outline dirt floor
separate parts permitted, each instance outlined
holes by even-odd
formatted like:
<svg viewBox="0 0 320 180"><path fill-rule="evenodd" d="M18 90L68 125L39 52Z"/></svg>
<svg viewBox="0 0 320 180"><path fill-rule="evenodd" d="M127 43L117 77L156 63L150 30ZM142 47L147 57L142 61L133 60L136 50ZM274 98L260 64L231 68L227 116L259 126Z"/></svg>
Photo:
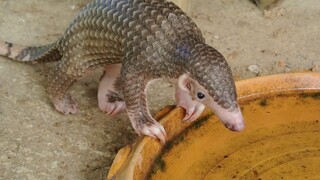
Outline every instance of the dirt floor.
<svg viewBox="0 0 320 180"><path fill-rule="evenodd" d="M133 131L125 112L115 117L108 117L98 110L96 97L99 72L80 81L72 87L72 93L78 101L80 112L76 115L64 116L55 111L45 91L46 83L46 75L52 64L45 64L29 65L14 62L0 56L0 179L104 179L115 155L120 148L134 141L137 136ZM277 73L297 71L319 71L320 67L319 51L320 36L319 32L320 26L320 0L287 0L270 10L264 12L257 8L247 0L203 0L199 1L191 0L191 8L188 13L198 25L204 34L208 43L220 51L228 60L237 79ZM58 39L74 16L90 0L0 0L0 39L24 45L37 45L49 43ZM169 84L161 82L152 86L149 91L150 105L153 113L165 105L174 103L174 88Z"/></svg>

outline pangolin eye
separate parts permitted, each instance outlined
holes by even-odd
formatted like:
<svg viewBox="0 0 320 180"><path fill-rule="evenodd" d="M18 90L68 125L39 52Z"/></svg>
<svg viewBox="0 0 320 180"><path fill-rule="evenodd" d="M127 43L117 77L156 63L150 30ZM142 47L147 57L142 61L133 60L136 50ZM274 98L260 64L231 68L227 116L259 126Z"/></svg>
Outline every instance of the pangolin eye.
<svg viewBox="0 0 320 180"><path fill-rule="evenodd" d="M197 95L198 99L204 99L205 97L205 96L202 92L198 92Z"/></svg>

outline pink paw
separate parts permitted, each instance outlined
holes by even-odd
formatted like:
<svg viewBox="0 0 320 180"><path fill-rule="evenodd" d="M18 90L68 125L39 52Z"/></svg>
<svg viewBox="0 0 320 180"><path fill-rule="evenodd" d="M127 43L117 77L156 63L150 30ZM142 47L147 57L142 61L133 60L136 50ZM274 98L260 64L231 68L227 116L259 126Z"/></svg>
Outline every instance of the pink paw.
<svg viewBox="0 0 320 180"><path fill-rule="evenodd" d="M126 109L126 106L124 101L117 101L113 102L101 101L99 99L99 106L100 110L104 112L109 115L115 115L120 112Z"/></svg>
<svg viewBox="0 0 320 180"><path fill-rule="evenodd" d="M184 121L190 121L190 122L195 120L201 115L205 108L206 107L202 104L196 101L192 101L184 102L179 101L177 106L179 106L185 109L186 110L186 114L183 120Z"/></svg>
<svg viewBox="0 0 320 180"><path fill-rule="evenodd" d="M179 106L185 109L186 110L186 114L183 120L186 121L193 121L195 120L201 115L205 108L205 106L201 103L197 101L192 99L191 94L186 91L183 90L179 87L177 87L176 94L177 106Z"/></svg>
<svg viewBox="0 0 320 180"><path fill-rule="evenodd" d="M63 99L59 99L57 98L53 99L53 102L55 107L57 111L66 115L71 114L76 114L77 112L77 104L75 100L69 95L66 95Z"/></svg>

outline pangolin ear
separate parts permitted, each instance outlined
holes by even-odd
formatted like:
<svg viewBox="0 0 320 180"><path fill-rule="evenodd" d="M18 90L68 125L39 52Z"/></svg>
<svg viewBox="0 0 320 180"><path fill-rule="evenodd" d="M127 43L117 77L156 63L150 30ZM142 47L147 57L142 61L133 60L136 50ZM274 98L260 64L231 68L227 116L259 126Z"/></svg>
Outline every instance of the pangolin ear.
<svg viewBox="0 0 320 180"><path fill-rule="evenodd" d="M189 75L185 74L181 75L178 79L178 84L179 88L187 92L192 92L194 88L193 86L194 84L192 80L193 79L190 79Z"/></svg>

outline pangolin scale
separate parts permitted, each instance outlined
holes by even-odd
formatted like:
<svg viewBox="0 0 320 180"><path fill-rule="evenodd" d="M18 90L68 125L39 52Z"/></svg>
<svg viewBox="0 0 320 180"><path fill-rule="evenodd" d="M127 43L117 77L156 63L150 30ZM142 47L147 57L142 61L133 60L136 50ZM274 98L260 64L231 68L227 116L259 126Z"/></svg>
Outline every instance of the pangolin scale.
<svg viewBox="0 0 320 180"><path fill-rule="evenodd" d="M65 114L76 113L77 104L68 93L69 87L80 78L100 67L105 67L105 74L100 84L103 95L100 99L102 106L106 106L106 112L112 114L126 108L128 115L136 132L159 138L164 142L165 138L164 128L152 118L148 111L145 92L149 82L161 78L183 80L182 87L177 86L178 91L177 100L186 111L200 115L204 108L198 103L210 106L230 130L239 130L243 129L242 117L236 101L236 91L230 68L224 58L217 50L206 44L198 26L174 3L163 0L95 0L85 6L72 22L60 39L51 44L37 47L25 47L6 42L0 41L0 54L16 60L26 62L41 61L45 62L57 60L57 64L49 74L49 84L48 91L57 110ZM208 100L197 99L197 95L200 91ZM184 88L188 90L185 96L181 95ZM184 98L188 99L189 104L184 102ZM108 71L116 73L108 75ZM191 106L194 110L188 110Z"/></svg>

